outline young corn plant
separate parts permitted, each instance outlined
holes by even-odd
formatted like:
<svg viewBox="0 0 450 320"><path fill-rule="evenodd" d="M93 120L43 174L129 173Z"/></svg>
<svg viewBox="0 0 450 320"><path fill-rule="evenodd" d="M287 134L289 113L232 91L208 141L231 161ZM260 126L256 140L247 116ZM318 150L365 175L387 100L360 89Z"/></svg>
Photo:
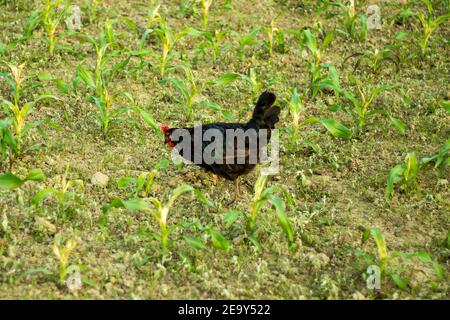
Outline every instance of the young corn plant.
<svg viewBox="0 0 450 320"><path fill-rule="evenodd" d="M105 228L108 211L112 208L124 208L130 211L138 211L138 210L146 212L152 215L159 226L159 237L163 254L168 253L169 237L171 232L176 225L172 226L168 225L168 218L170 210L181 195L185 193L192 192L201 202L211 206L212 203L203 193L189 185L184 184L173 190L168 200L165 204L159 199L152 197L147 199L152 203L152 208L144 199L138 198L134 198L127 200L122 200L117 198L113 200L108 204L104 205L103 210L103 215L99 222L100 228Z"/></svg>
<svg viewBox="0 0 450 320"><path fill-rule="evenodd" d="M359 80L352 76L349 80L354 83L357 89L357 95L356 95L349 91L343 90L340 92L347 101L351 103L351 108L339 106L334 106L332 111L343 110L353 117L356 124L357 132L361 132L366 125L367 118L376 114L386 115L390 121L401 133L405 133L406 127L402 121L396 118L394 118L388 110L380 109L373 109L373 105L377 97L381 94L385 92L399 89L399 86L387 85L374 86L370 85L364 86Z"/></svg>
<svg viewBox="0 0 450 320"><path fill-rule="evenodd" d="M215 30L214 32L208 31L204 32L198 31L190 32L189 35L200 36L205 39L193 50L198 54L202 54L204 58L205 56L210 55L214 64L219 59L221 54L224 50L230 46L229 44L224 44L223 41L228 33Z"/></svg>
<svg viewBox="0 0 450 320"><path fill-rule="evenodd" d="M440 168L443 172L446 168L450 166L450 139L446 140L437 153L431 156L427 157L421 159L420 163L424 165L429 163L434 162L434 167L435 169Z"/></svg>
<svg viewBox="0 0 450 320"><path fill-rule="evenodd" d="M315 68L319 67L324 57L325 52L331 43L334 37L334 32L330 32L326 33L323 39L322 43L319 43L318 36L312 33L310 29L304 29L302 35L302 46L307 48L313 58L310 62Z"/></svg>
<svg viewBox="0 0 450 320"><path fill-rule="evenodd" d="M150 195L151 189L153 185L155 180L159 175L160 170L165 169L169 166L170 163L169 160L164 159L157 163L154 167L150 172L145 172L139 175L137 178L127 177L120 179L117 184L119 188L124 188L134 184L134 186L130 195L136 198L139 197L148 198Z"/></svg>
<svg viewBox="0 0 450 320"><path fill-rule="evenodd" d="M434 169L440 168L442 174L446 168L450 166L450 140L447 140L441 147L436 154L418 160L414 152L408 153L403 164L398 164L391 169L388 176L385 194L387 201L391 200L394 193L394 188L396 184L401 184L401 189L406 192L410 192L417 189L418 185L417 180L418 175L422 168L430 163L434 162Z"/></svg>
<svg viewBox="0 0 450 320"><path fill-rule="evenodd" d="M394 191L394 185L400 183L402 184L402 189L408 192L417 189L417 179L419 168L419 163L416 156L414 152L407 155L403 164L396 165L395 167L391 169L388 176L386 189L385 191L386 199L388 200L392 198Z"/></svg>
<svg viewBox="0 0 450 320"><path fill-rule="evenodd" d="M241 60L244 59L246 52L246 47L250 47L259 44L259 42L257 38L258 33L260 32L260 28L255 27L247 34L237 34L238 40L239 45L237 51L239 56Z"/></svg>
<svg viewBox="0 0 450 320"><path fill-rule="evenodd" d="M232 224L239 216L244 216L246 220L247 237L255 246L258 250L262 248L257 238L257 220L260 213L265 204L268 203L274 208L277 218L279 224L288 241L289 249L295 249L295 236L286 212L286 207L284 202L280 197L276 195L277 186L267 187L267 183L271 176L262 174L257 179L254 189L254 196L252 202L252 209L249 213L233 210L224 219L228 225Z"/></svg>
<svg viewBox="0 0 450 320"><path fill-rule="evenodd" d="M55 241L52 247L53 253L58 260L59 266L59 281L61 285L64 283L67 277L71 272L73 268L78 268L78 265L69 265L69 259L73 251L77 245L77 241L73 238L68 240L64 246L61 245L61 240L59 235L55 236Z"/></svg>
<svg viewBox="0 0 450 320"><path fill-rule="evenodd" d="M297 88L293 87L289 103L289 111L292 117L292 121L294 128L294 130L291 136L292 141L296 141L298 137L301 128L300 117L302 109L302 98L298 93Z"/></svg>
<svg viewBox="0 0 450 320"><path fill-rule="evenodd" d="M36 206L40 204L44 199L44 198L48 196L53 195L57 198L58 204L58 210L60 217L61 215L64 221L65 218L65 205L69 200L73 199L75 194L69 190L74 187L78 185L81 189L85 188L82 180L78 180L68 179L67 178L69 171L69 166L67 163L66 168L64 175L61 178L60 184L60 188L46 188L40 191L34 196L32 200L32 204Z"/></svg>
<svg viewBox="0 0 450 320"><path fill-rule="evenodd" d="M170 78L159 81L160 84L164 84L169 83L172 85L180 92L182 99L178 101L182 106L184 112L188 121L192 121L192 112L194 108L199 107L207 107L215 111L221 112L228 120L232 121L233 119L231 112L223 109L218 105L206 99L202 96L202 92L204 88L210 84L208 83L199 84L197 79L196 79L192 70L189 66L182 65L178 65L177 68L182 69L184 73L186 80L184 81L180 79Z"/></svg>
<svg viewBox="0 0 450 320"><path fill-rule="evenodd" d="M368 66L370 71L375 75L379 73L382 67L388 62L394 65L396 74L400 68L400 61L399 57L395 54L391 48L387 47L381 50L376 49L372 51L373 50L367 50L363 52L356 52L344 59L343 66L348 65L349 59L353 58L357 59L355 64L353 68L353 72L355 72L362 66Z"/></svg>
<svg viewBox="0 0 450 320"><path fill-rule="evenodd" d="M257 75L256 68L249 68L248 74L232 73L225 73L217 78L211 82L211 84L225 86L235 81L243 81L249 88L252 94L252 99L255 99L259 95L262 88L264 84L259 80Z"/></svg>
<svg viewBox="0 0 450 320"><path fill-rule="evenodd" d="M285 32L277 27L275 23L275 18L270 21L270 26L263 29L267 36L266 46L268 50L270 57L274 56L273 55L274 48L279 48L281 52L284 52L285 48L285 44L284 37Z"/></svg>
<svg viewBox="0 0 450 320"><path fill-rule="evenodd" d="M450 13L434 18L434 12L432 4L430 0L421 0L427 7L428 15L424 16L421 12L416 13L415 16L420 22L422 26L422 38L420 42L420 46L422 55L425 55L428 45L429 40L433 32L442 24L447 21L450 17Z"/></svg>
<svg viewBox="0 0 450 320"><path fill-rule="evenodd" d="M205 31L207 30L209 11L209 9L212 4L213 1L211 0L200 0L200 2L202 10L203 28L204 32Z"/></svg>
<svg viewBox="0 0 450 320"><path fill-rule="evenodd" d="M355 4L355 0L348 0L346 5L338 1L335 5L342 9L343 12L342 17L342 23L344 27L344 30L337 29L339 31L352 39L359 41L365 41L367 32L367 19L365 15L361 13L356 12Z"/></svg>
<svg viewBox="0 0 450 320"><path fill-rule="evenodd" d="M321 44L320 44L317 36L312 33L310 29L304 29L302 35L302 46L307 48L312 58L308 63L311 76L311 94L313 98L316 96L319 91L326 89L331 89L335 91L339 91L339 77L336 68L331 64L323 64L322 61L326 50L329 46L334 37L334 32L326 33Z"/></svg>
<svg viewBox="0 0 450 320"><path fill-rule="evenodd" d="M376 255L357 249L355 252L356 256L364 261L367 266L375 265L379 267L381 274L380 273L381 279L389 278L401 289L406 289L408 285L408 280L401 275L401 260L407 260L416 259L423 263L431 265L431 266L435 271L439 280L442 280L443 276L443 270L441 266L431 258L429 254L425 252L419 252L409 253L394 251L389 252L383 235L379 228L372 228L364 231L362 238L362 245L364 245L370 237L374 240L377 248L377 253Z"/></svg>
<svg viewBox="0 0 450 320"><path fill-rule="evenodd" d="M89 23L93 23L97 18L98 13L100 9L99 8L100 4L103 3L104 0L86 0L86 5L83 9L83 11L87 14L89 21Z"/></svg>
<svg viewBox="0 0 450 320"><path fill-rule="evenodd" d="M328 131L331 134L335 137L345 139L350 139L352 136L352 131L343 125L332 118L328 118L320 119L316 117L311 116L302 121L300 120L302 109L302 97L298 94L297 88L293 87L291 91L291 95L289 101L288 100L289 111L292 116L293 130L287 130L291 132L291 142L293 143L297 141L300 131L304 126L318 123L325 127ZM302 141L301 143L309 146L316 150L319 148L309 141Z"/></svg>
<svg viewBox="0 0 450 320"><path fill-rule="evenodd" d="M111 44L108 40L108 37L104 31L97 40L85 34L86 40L93 45L96 53L96 58L95 67L90 70L86 68L81 63L77 68L77 76L73 83L76 90L80 80L85 83L88 88L95 94L89 96L89 99L94 102L97 109L96 120L100 125L102 133L104 139L107 139L109 129L111 124L123 122L129 118L122 116L132 108L127 106L119 109L116 105L118 96L123 95L128 100L132 99L128 93L118 92L111 92L110 87L110 83L120 71L124 70L132 57L141 53L130 53L126 58L115 64L110 64L111 59L123 53L117 50L109 51Z"/></svg>
<svg viewBox="0 0 450 320"><path fill-rule="evenodd" d="M0 104L5 107L9 115L13 122L12 124L13 130L14 146L15 156L19 156L23 150L22 145L24 139L31 128L37 124L35 123L28 123L26 119L38 102L45 99L58 99L52 95L40 95L35 100L23 103L21 97L23 90L27 88L25 81L27 78L24 74L25 64L18 66L6 63L10 70L10 73L0 73L0 77L4 77L10 85L12 93L11 94L12 98L8 100L0 96Z"/></svg>
<svg viewBox="0 0 450 320"><path fill-rule="evenodd" d="M57 30L61 22L65 17L69 9L69 8L66 2L62 0L45 0L45 4L40 10L40 20L43 27L45 31L46 31L49 49L49 56L52 58L54 55L54 50L56 44L60 38L57 34Z"/></svg>
<svg viewBox="0 0 450 320"><path fill-rule="evenodd" d="M167 67L168 63L174 54L173 49L177 41L184 37L188 32L185 30L175 34L164 18L159 18L159 24L158 28L148 30L146 32L150 33L154 32L160 40L162 44L162 51L160 61L160 67L159 71L161 78L164 77Z"/></svg>

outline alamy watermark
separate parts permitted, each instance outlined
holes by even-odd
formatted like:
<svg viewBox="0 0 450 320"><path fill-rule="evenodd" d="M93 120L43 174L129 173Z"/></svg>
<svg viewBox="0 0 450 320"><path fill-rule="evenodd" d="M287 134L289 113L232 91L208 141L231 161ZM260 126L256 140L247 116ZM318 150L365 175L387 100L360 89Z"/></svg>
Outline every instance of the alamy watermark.
<svg viewBox="0 0 450 320"><path fill-rule="evenodd" d="M176 163L192 163L200 165L231 165L242 164L255 165L259 163L263 165L261 172L263 174L275 174L279 172L279 133L277 129L263 129L249 128L244 130L244 128L224 128L226 129L212 128L204 129L201 124L196 124L192 132L186 129L176 129L171 132L170 136L165 137L176 145L172 152L172 160Z"/></svg>
<svg viewBox="0 0 450 320"><path fill-rule="evenodd" d="M371 265L367 268L366 272L368 276L366 280L367 288L371 290L375 290L373 289L379 290L381 287L381 272L380 268L376 265Z"/></svg>
<svg viewBox="0 0 450 320"><path fill-rule="evenodd" d="M81 272L79 267L74 265L68 273L68 275L66 279L66 285L69 290L72 291L80 290L82 286Z"/></svg>

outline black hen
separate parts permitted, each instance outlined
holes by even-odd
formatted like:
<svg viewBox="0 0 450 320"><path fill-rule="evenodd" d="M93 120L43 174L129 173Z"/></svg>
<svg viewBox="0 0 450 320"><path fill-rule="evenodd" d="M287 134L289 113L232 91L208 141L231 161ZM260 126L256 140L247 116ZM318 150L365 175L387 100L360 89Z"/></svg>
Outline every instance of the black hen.
<svg viewBox="0 0 450 320"><path fill-rule="evenodd" d="M162 131L164 132L166 144L173 148L175 148L182 157L200 166L209 171L226 179L236 181L236 192L238 192L237 178L252 171L256 165L260 161L259 154L260 148L262 148L270 141L271 131L279 120L280 108L273 105L276 99L275 94L268 92L264 92L260 96L255 106L252 117L247 123L212 123L193 128L181 128L185 130L183 135L180 137L176 130L180 128L170 128L166 126L161 126ZM215 161L208 160L203 157L204 151L215 139L208 140L203 138L205 134L210 129L214 129L215 135L219 134L223 137L222 143L218 145L219 150L214 156ZM267 134L267 139L260 139L261 129L265 129ZM190 148L186 148L186 144L181 143L187 138L191 140ZM233 131L237 137L228 134ZM241 133L253 133L246 136ZM197 131L198 138L193 134ZM195 158L196 152L198 157Z"/></svg>

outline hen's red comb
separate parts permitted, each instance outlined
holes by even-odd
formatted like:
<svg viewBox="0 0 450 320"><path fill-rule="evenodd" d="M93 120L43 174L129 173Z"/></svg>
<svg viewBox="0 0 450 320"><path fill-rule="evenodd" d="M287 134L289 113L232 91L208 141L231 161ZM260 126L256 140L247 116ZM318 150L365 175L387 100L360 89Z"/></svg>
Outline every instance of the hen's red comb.
<svg viewBox="0 0 450 320"><path fill-rule="evenodd" d="M161 125L160 128L164 134L170 129L170 127L166 125Z"/></svg>

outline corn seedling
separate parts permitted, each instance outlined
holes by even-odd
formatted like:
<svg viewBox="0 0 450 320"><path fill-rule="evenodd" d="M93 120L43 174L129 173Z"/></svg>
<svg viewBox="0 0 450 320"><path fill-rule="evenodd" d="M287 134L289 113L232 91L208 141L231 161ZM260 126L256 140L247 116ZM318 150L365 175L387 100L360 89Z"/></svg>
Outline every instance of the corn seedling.
<svg viewBox="0 0 450 320"><path fill-rule="evenodd" d="M64 174L61 178L60 187L59 189L55 188L47 188L40 191L33 197L32 202L33 205L38 205L42 202L44 198L48 196L53 195L57 198L58 204L58 212L62 215L64 220L64 204L68 201L74 197L74 193L69 191L69 190L75 186L80 186L82 189L84 186L83 181L79 180L66 179L69 172L69 165L66 165L66 169Z"/></svg>
<svg viewBox="0 0 450 320"><path fill-rule="evenodd" d="M180 65L176 67L182 69L185 75L186 80L184 81L179 79L171 78L166 79L159 81L160 84L164 84L169 83L172 85L180 92L182 99L178 101L182 106L188 120L190 121L192 118L192 110L197 107L207 107L215 111L221 112L228 120L232 121L232 116L231 112L223 109L218 105L208 100L203 98L202 94L203 88L209 85L210 83L199 84L193 73L192 69L188 66Z"/></svg>
<svg viewBox="0 0 450 320"><path fill-rule="evenodd" d="M55 238L55 242L52 247L53 253L58 260L59 264L59 278L60 284L63 284L66 279L67 275L71 273L71 269L78 267L75 265L69 265L69 259L71 254L76 247L77 243L75 239L69 239L64 246L61 245L61 241L58 235Z"/></svg>
<svg viewBox="0 0 450 320"><path fill-rule="evenodd" d="M397 165L390 170L387 181L386 192L385 190L386 199L391 199L394 192L394 185L400 183L402 184L402 189L408 192L417 188L417 177L419 169L419 164L416 156L414 152L407 155L403 164Z"/></svg>
<svg viewBox="0 0 450 320"><path fill-rule="evenodd" d="M49 49L49 56L53 58L55 46L60 37L57 36L57 29L61 22L65 17L67 13L69 8L65 2L61 0L45 0L44 7L40 9L40 20L43 27L46 32L48 41Z"/></svg>
<svg viewBox="0 0 450 320"><path fill-rule="evenodd" d="M40 14L41 10L37 9L30 12L30 14L27 19L24 28L23 34L21 38L20 37L20 41L24 42L28 40L32 37L34 31L40 24Z"/></svg>
<svg viewBox="0 0 450 320"><path fill-rule="evenodd" d="M146 198L150 196L150 192L154 182L155 178L159 176L159 171L168 167L170 163L169 160L162 160L156 164L154 168L149 172L145 172L139 175L137 178L127 177L120 179L117 184L119 188L123 188L128 186L133 183L134 187L132 191L132 195L137 198L138 197L142 197Z"/></svg>
<svg viewBox="0 0 450 320"><path fill-rule="evenodd" d="M226 73L213 80L211 84L224 86L229 84L235 81L240 80L244 82L248 86L251 91L253 100L259 94L261 89L263 85L261 81L257 77L256 68L249 68L248 74L232 73Z"/></svg>
<svg viewBox="0 0 450 320"><path fill-rule="evenodd" d="M401 184L401 189L407 192L411 191L417 188L417 177L419 172L422 168L430 163L434 163L434 169L440 168L442 173L446 168L450 166L450 140L446 140L436 154L418 160L414 152L408 153L403 164L398 164L391 169L388 176L386 189L385 191L386 199L390 200L394 193L394 188L395 184Z"/></svg>
<svg viewBox="0 0 450 320"><path fill-rule="evenodd" d="M343 13L342 23L344 27L344 30L336 30L355 40L360 41L364 41L366 37L367 31L367 19L365 15L361 13L357 13L355 7L355 0L348 0L348 4L344 4L338 1L335 5L342 9Z"/></svg>
<svg viewBox="0 0 450 320"><path fill-rule="evenodd" d="M313 58L311 62L315 68L319 67L324 57L325 52L331 43L334 37L334 32L328 32L324 37L322 43L319 43L318 37L312 33L310 29L304 29L302 35L303 35L302 40L302 46L306 46L310 53Z"/></svg>
<svg viewBox="0 0 450 320"><path fill-rule="evenodd" d="M98 12L99 12L99 5L104 1L102 0L84 0L85 6L83 10L87 14L89 21L89 23L93 23L96 20Z"/></svg>
<svg viewBox="0 0 450 320"><path fill-rule="evenodd" d="M422 26L422 38L420 44L422 55L425 55L428 45L429 40L433 32L442 24L450 18L450 13L434 18L434 12L432 4L430 0L420 0L427 6L428 14L429 15L425 16L419 12L414 15L420 22Z"/></svg>
<svg viewBox="0 0 450 320"><path fill-rule="evenodd" d="M310 29L304 29L302 35L302 46L305 46L309 51L312 58L309 62L309 66L311 77L311 91L312 97L315 97L320 90L327 89L331 89L335 91L339 91L339 77L335 67L331 64L323 64L322 61L326 50L329 46L334 37L334 32L330 32L325 35L321 44L319 42L317 36L312 33Z"/></svg>
<svg viewBox="0 0 450 320"><path fill-rule="evenodd" d="M201 53L204 57L208 55L208 48L213 62L217 61L222 51L229 47L229 44L221 44L228 33L215 30L214 32L208 31L204 32L198 31L194 29L190 29L189 35L200 36L205 39L194 49L196 53Z"/></svg>
<svg viewBox="0 0 450 320"><path fill-rule="evenodd" d="M213 1L211 0L200 0L202 11L203 26L203 30L206 31L207 29L208 19L209 13L209 9L212 4Z"/></svg>
<svg viewBox="0 0 450 320"><path fill-rule="evenodd" d="M120 116L131 109L130 107L116 108L116 97L123 95L130 101L130 97L127 93L119 92L111 92L109 85L119 71L123 70L128 64L131 58L141 54L140 52L135 53L131 52L126 58L119 62L109 66L111 59L119 55L122 51L108 51L111 46L111 39L106 33L102 33L98 40L86 35L86 39L94 46L96 54L96 61L95 66L92 71L86 68L81 64L77 67L77 76L74 82L75 91L80 80L84 82L88 88L94 91L95 95L89 96L89 99L95 103L98 112L96 118L101 128L104 140L106 139L111 123L118 123L127 119Z"/></svg>
<svg viewBox="0 0 450 320"><path fill-rule="evenodd" d="M294 128L291 134L291 142L297 141L298 136L301 129L306 125L319 123L327 129L329 133L338 138L346 139L350 139L352 136L352 131L340 123L335 120L331 118L320 119L313 116L309 117L302 121L300 121L300 117L302 109L302 98L300 97L296 88L293 88L291 92L291 96L288 104L290 113L292 117L293 123ZM316 149L311 142L307 141L302 141L302 144L306 144Z"/></svg>
<svg viewBox="0 0 450 320"><path fill-rule="evenodd" d="M246 46L247 47L253 46L259 43L258 39L257 41L257 36L260 31L260 28L255 27L247 34L242 35L238 34L238 40L239 46L237 50L238 53L240 58L243 59L245 55Z"/></svg>
<svg viewBox="0 0 450 320"><path fill-rule="evenodd" d="M0 96L0 103L7 108L8 112L10 112L10 117L13 121L12 127L13 126L15 142L15 147L16 155L21 155L23 139L31 128L33 127L33 124L26 123L27 117L36 105L36 104L42 100L51 98L54 99L58 99L52 95L42 95L32 101L21 104L21 95L26 86L24 82L27 78L24 73L25 64L18 66L7 64L10 70L10 73L0 73L0 76L2 76L6 79L10 86L12 91L12 99L8 100Z"/></svg>
<svg viewBox="0 0 450 320"><path fill-rule="evenodd" d="M429 254L425 252L403 253L405 252L393 251L389 252L384 237L379 228L371 228L363 232L362 241L363 245L371 236L375 243L377 248L377 254L373 255L358 249L356 252L357 257L361 258L365 261L367 265L377 265L380 270L382 279L388 277L401 289L406 289L408 285L408 280L400 275L401 260L398 264L395 260L400 259L407 260L416 259L424 263L431 265L435 271L439 280L442 280L443 276L443 270L441 266L431 258Z"/></svg>
<svg viewBox="0 0 450 320"><path fill-rule="evenodd" d="M399 71L400 60L396 54L388 47L381 50L375 49L374 51L368 50L362 52L358 52L351 55L344 59L343 67L349 64L348 61L352 58L356 58L357 60L353 68L353 72L355 72L359 69L361 65L367 65L373 74L378 74L382 66L389 62L395 66L395 72Z"/></svg>
<svg viewBox="0 0 450 320"><path fill-rule="evenodd" d="M155 219L159 227L159 236L163 253L167 253L169 236L174 227L168 225L168 216L170 211L178 197L185 193L191 192L202 202L208 205L212 205L211 201L207 199L203 193L189 185L184 184L173 190L169 199L164 205L159 199L152 197L148 199L154 207L152 209L147 202L140 198L134 198L127 200L115 199L103 207L103 215L99 222L100 226L104 228L106 221L106 215L111 208L124 208L130 211L134 211L141 210L150 213Z"/></svg>
<svg viewBox="0 0 450 320"><path fill-rule="evenodd" d="M274 193L278 190L276 186L266 187L267 183L270 179L270 175L265 175L261 174L256 181L254 189L254 196L252 202L252 208L249 214L234 210L229 213L224 219L228 225L232 224L239 216L244 216L246 220L247 237L258 249L262 249L257 237L256 231L257 227L257 219L262 209L266 203L269 203L275 210L278 222L284 233L288 241L288 245L293 250L295 246L295 238L294 233L286 213L286 207L284 201Z"/></svg>
<svg viewBox="0 0 450 320"><path fill-rule="evenodd" d="M159 18L159 24L158 28L152 29L147 30L146 33L149 34L154 32L160 40L162 45L162 51L160 61L160 76L163 77L166 71L167 65L170 60L173 56L173 48L176 42L187 34L187 29L175 34L164 18Z"/></svg>
<svg viewBox="0 0 450 320"><path fill-rule="evenodd" d="M450 166L450 140L446 140L445 142L436 154L432 156L423 158L421 159L420 164L427 164L431 162L434 162L434 168L440 168L443 170Z"/></svg>
<svg viewBox="0 0 450 320"><path fill-rule="evenodd" d="M359 80L352 76L348 78L354 83L357 89L357 95L355 95L349 91L343 90L340 92L347 101L351 103L351 108L348 108L340 106L333 106L333 111L343 110L353 117L354 120L358 131L360 133L365 126L368 117L377 114L385 115L390 121L401 133L405 133L406 127L402 121L392 116L389 111L382 109L373 109L373 105L377 97L384 92L400 89L399 86L386 85L376 86L369 85L365 87ZM405 96L404 98L404 104L405 102Z"/></svg>
<svg viewBox="0 0 450 320"><path fill-rule="evenodd" d="M270 21L270 26L263 29L267 36L266 46L267 46L269 53L269 54L272 58L274 48L276 47L280 49L281 52L284 52L285 48L285 44L284 37L285 32L277 27L275 23L275 18Z"/></svg>
<svg viewBox="0 0 450 320"><path fill-rule="evenodd" d="M297 140L301 125L300 122L300 116L302 109L302 99L299 95L297 89L298 88L293 88L292 91L289 103L289 111L292 117L293 127L294 125L294 131L292 135L292 139L293 141Z"/></svg>

